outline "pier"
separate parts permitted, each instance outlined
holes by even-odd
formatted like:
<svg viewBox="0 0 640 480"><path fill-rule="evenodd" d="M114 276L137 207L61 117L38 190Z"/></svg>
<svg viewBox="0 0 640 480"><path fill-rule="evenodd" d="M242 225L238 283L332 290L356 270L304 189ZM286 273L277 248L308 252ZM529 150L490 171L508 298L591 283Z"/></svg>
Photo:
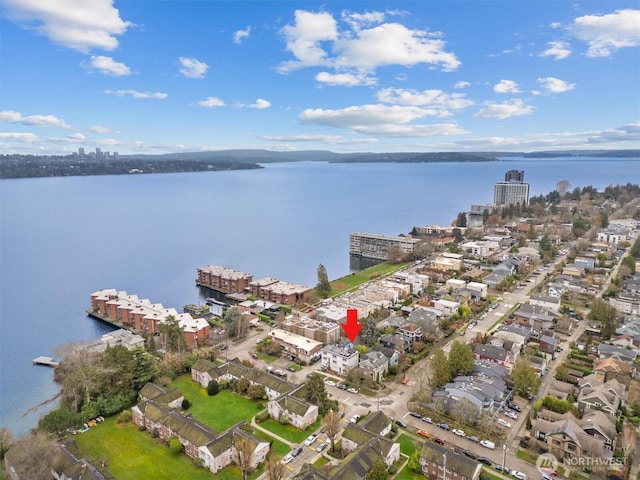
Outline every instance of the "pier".
<svg viewBox="0 0 640 480"><path fill-rule="evenodd" d="M40 365L52 367L55 367L59 365L59 362L55 361L55 359L51 357L44 356L40 356L32 360L34 365Z"/></svg>

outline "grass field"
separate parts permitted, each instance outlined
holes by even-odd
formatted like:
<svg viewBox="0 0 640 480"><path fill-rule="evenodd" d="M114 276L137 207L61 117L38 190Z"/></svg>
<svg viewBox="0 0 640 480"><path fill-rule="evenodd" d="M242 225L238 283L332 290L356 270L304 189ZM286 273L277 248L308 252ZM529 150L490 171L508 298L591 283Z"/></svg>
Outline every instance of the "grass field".
<svg viewBox="0 0 640 480"><path fill-rule="evenodd" d="M240 396L228 390L222 390L215 396L208 396L207 392L188 375L179 377L171 385L177 387L192 404L188 411L195 419L212 427L217 431L221 432L243 420L250 421L252 417L265 408L254 401Z"/></svg>
<svg viewBox="0 0 640 480"><path fill-rule="evenodd" d="M330 297L335 297L339 295L377 278L406 267L410 263L394 264L382 263L372 267L353 273L330 282L332 288L330 292Z"/></svg>
<svg viewBox="0 0 640 480"><path fill-rule="evenodd" d="M396 440L400 445L400 450L402 454L411 455L417 449L421 449L421 442L408 436L404 434L400 434Z"/></svg>
<svg viewBox="0 0 640 480"><path fill-rule="evenodd" d="M300 444L313 432L318 429L322 421L323 420L319 419L305 431L302 431L291 425L283 425L271 419L270 419L260 424L261 427L293 443Z"/></svg>
<svg viewBox="0 0 640 480"><path fill-rule="evenodd" d="M419 473L414 472L406 466L394 477L394 480L425 480L425 476Z"/></svg>
<svg viewBox="0 0 640 480"><path fill-rule="evenodd" d="M212 476L209 471L194 466L191 459L184 454L172 454L165 445L153 438L146 432L140 432L135 425L119 426L115 421L115 417L111 417L86 432L78 434L75 438L81 450L86 454L98 460L106 460L109 471L119 480L135 480L143 478L153 478L159 480L172 480L178 478L188 478L192 480L206 479L210 480ZM241 474L232 478L238 479L242 478Z"/></svg>

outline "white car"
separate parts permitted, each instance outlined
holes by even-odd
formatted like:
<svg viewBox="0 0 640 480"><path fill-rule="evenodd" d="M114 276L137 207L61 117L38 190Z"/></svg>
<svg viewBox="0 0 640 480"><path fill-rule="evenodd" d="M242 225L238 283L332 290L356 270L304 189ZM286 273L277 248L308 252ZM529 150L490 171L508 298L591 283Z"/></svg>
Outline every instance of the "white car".
<svg viewBox="0 0 640 480"><path fill-rule="evenodd" d="M520 480L525 480L527 479L527 475L522 472L517 471L513 471L512 470L511 475Z"/></svg>
<svg viewBox="0 0 640 480"><path fill-rule="evenodd" d="M353 394L357 394L358 393L358 389L351 387L347 389L348 392Z"/></svg>
<svg viewBox="0 0 640 480"><path fill-rule="evenodd" d="M334 387L336 385L334 381L330 380L326 380L325 383L328 386Z"/></svg>
<svg viewBox="0 0 640 480"><path fill-rule="evenodd" d="M511 410L508 410L505 414L506 416L511 418L513 419L517 419L518 417L517 413Z"/></svg>
<svg viewBox="0 0 640 480"><path fill-rule="evenodd" d="M501 418L499 420L498 418L498 423L502 426L506 427L507 428L511 428L511 423Z"/></svg>
<svg viewBox="0 0 640 480"><path fill-rule="evenodd" d="M263 340L262 338L258 338L256 341L256 344L260 344Z"/></svg>
<svg viewBox="0 0 640 480"><path fill-rule="evenodd" d="M464 431L459 429L453 429L452 432L453 433L458 436L465 437L466 435Z"/></svg>
<svg viewBox="0 0 640 480"><path fill-rule="evenodd" d="M287 454L282 460L282 463L285 464L286 464L292 461L293 457L291 454Z"/></svg>
<svg viewBox="0 0 640 480"><path fill-rule="evenodd" d="M304 444L305 446L309 446L313 444L317 438L317 436L316 434L312 434L305 440Z"/></svg>

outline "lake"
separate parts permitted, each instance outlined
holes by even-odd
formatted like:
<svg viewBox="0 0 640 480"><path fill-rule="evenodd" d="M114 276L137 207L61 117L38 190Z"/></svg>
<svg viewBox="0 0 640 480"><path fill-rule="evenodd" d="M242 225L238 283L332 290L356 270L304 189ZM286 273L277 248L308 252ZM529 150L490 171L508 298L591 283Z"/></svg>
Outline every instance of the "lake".
<svg viewBox="0 0 640 480"><path fill-rule="evenodd" d="M48 408L22 416L26 411L57 393L50 368L33 366L30 360L41 355L54 356L56 347L66 342L97 339L108 328L86 316L91 293L102 288L116 288L181 311L184 304L203 302L195 285L196 267L215 263L250 273L256 278L270 276L296 283L315 285L317 266L323 262L331 279L349 273L348 234L356 231L389 234L407 233L416 225L447 225L472 205L492 202L494 182L503 181L506 170L523 170L532 195L547 194L562 180L569 180L571 188L592 185L601 190L611 184L640 183L640 160L592 158L535 159L507 158L495 162L416 164L355 164L293 163L269 164L261 170L142 175L0 180L0 426L9 427L15 435L25 434Z"/></svg>

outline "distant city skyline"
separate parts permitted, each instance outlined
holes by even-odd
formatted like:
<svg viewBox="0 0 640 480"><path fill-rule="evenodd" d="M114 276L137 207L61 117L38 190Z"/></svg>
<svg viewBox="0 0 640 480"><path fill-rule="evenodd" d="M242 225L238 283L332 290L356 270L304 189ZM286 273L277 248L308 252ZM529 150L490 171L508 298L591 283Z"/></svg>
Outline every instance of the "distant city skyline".
<svg viewBox="0 0 640 480"><path fill-rule="evenodd" d="M311 2L275 1L203 1L199 2L84 0L82 10L71 0L58 0L47 5L17 0L3 0L0 12L0 40L4 48L0 61L0 154L18 153L64 155L99 149L127 155L227 149L326 150L337 152L386 152L592 150L640 149L640 12L637 1L558 2L481 0Z"/></svg>

